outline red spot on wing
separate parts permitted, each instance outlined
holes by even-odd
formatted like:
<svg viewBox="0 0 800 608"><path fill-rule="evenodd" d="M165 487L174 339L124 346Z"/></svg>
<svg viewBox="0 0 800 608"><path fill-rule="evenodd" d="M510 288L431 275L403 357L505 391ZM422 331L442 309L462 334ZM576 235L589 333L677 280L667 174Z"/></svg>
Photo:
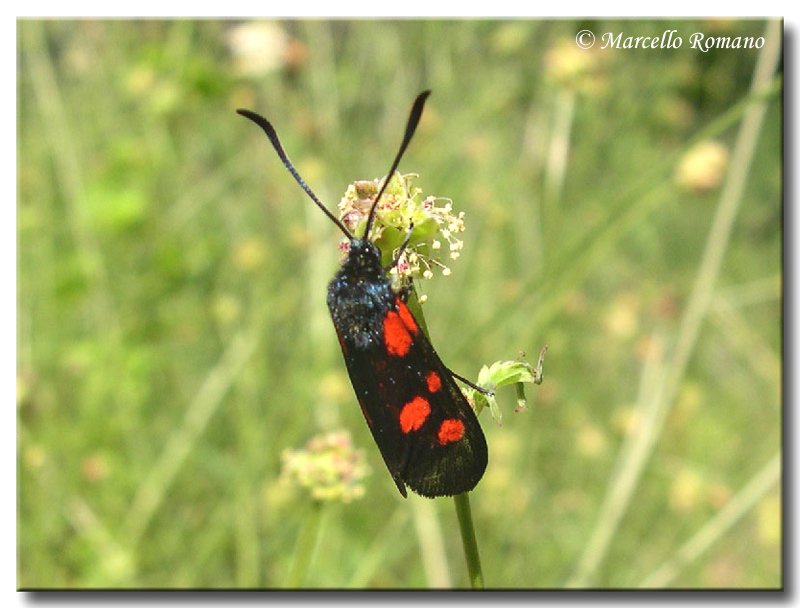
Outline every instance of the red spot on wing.
<svg viewBox="0 0 800 608"><path fill-rule="evenodd" d="M427 375L426 380L427 386L430 393L435 393L440 390L441 386L441 380L439 376L435 371L432 371Z"/></svg>
<svg viewBox="0 0 800 608"><path fill-rule="evenodd" d="M460 440L464 436L465 428L463 422L457 419L446 419L440 425L438 433L438 440L441 445L445 445L452 442Z"/></svg>
<svg viewBox="0 0 800 608"><path fill-rule="evenodd" d="M419 330L418 326L412 314L403 301L398 298L395 301L399 316L410 333L416 335Z"/></svg>
<svg viewBox="0 0 800 608"><path fill-rule="evenodd" d="M383 321L384 331L384 338L388 355L403 357L408 353L412 342L412 338L406 326L398 313L394 311L390 311L386 313Z"/></svg>
<svg viewBox="0 0 800 608"><path fill-rule="evenodd" d="M416 397L404 405L400 413L400 423L402 432L406 434L421 427L430 413L431 409L428 401L421 397Z"/></svg>

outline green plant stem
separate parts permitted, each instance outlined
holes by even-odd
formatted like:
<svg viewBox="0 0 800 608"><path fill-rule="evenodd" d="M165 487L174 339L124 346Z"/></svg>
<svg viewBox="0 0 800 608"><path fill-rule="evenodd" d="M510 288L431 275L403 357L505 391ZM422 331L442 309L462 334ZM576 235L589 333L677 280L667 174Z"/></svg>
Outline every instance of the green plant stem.
<svg viewBox="0 0 800 608"><path fill-rule="evenodd" d="M297 540L294 557L284 584L285 588L298 588L302 586L306 578L320 531L323 509L323 505L318 501L313 501L311 511Z"/></svg>
<svg viewBox="0 0 800 608"><path fill-rule="evenodd" d="M475 535L469 500L469 495L467 492L454 496L455 505L468 569L470 585L473 589L484 589L484 583L478 548Z"/></svg>
<svg viewBox="0 0 800 608"><path fill-rule="evenodd" d="M484 589L484 584L478 548L472 520L468 492L454 496L455 505L468 569L470 585L473 589ZM429 336L422 309L414 292L408 301L408 305L415 318L420 325L425 335Z"/></svg>

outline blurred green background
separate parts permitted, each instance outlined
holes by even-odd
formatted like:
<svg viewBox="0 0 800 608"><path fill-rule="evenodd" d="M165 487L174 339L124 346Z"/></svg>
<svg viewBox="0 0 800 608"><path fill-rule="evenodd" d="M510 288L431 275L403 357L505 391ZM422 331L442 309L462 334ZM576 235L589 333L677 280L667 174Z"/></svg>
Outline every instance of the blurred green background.
<svg viewBox="0 0 800 608"><path fill-rule="evenodd" d="M233 111L250 107L271 119L302 176L332 209L352 180L381 177L396 152L413 97L425 87L434 91L401 169L417 173L424 193L448 197L466 214L465 248L451 275L424 282L426 319L439 354L450 367L473 380L482 364L548 349L543 386L528 388L529 410L514 414L514 390L501 390L502 425L481 413L490 451L489 468L470 498L487 586L504 588L621 587L776 587L782 585L780 464L782 423L782 87L774 50L781 45L782 27L759 21L305 21L18 21L18 337L18 586L23 587L259 588L284 586L301 534L321 510L315 555L302 584L311 588L466 586L467 577L452 500L401 499L379 456L353 396L325 304L325 286L337 267L339 233L289 177L261 132ZM307 491L281 477L281 453L319 434L346 428L371 469L361 500L315 507ZM599 50L601 33L659 37L667 29L684 39L681 48ZM762 49L691 49L688 37L696 31L709 36L767 36ZM577 49L574 35L586 28L599 39L592 50ZM760 61L762 90L749 94Z"/></svg>

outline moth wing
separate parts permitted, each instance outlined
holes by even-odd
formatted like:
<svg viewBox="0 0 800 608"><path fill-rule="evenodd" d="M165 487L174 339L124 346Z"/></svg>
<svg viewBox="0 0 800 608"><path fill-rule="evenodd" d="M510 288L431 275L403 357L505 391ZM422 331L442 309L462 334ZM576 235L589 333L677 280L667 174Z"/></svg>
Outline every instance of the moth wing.
<svg viewBox="0 0 800 608"><path fill-rule="evenodd" d="M424 361L424 371L410 369L407 378L408 383L429 389L429 378L435 378L440 386L435 392L428 391L426 397L430 404L430 413L417 431L409 434L410 439L404 459L402 473L404 481L418 494L431 497L456 495L473 489L483 475L488 461L488 452L485 438L476 415L449 370L444 365L427 337L420 331L409 352L415 361Z"/></svg>
<svg viewBox="0 0 800 608"><path fill-rule="evenodd" d="M412 338L403 355L389 353L385 339L375 340L367 347L350 344L342 332L337 331L350 378L365 418L387 466L401 494L406 497L405 484L419 494L428 497L455 495L473 489L484 473L489 458L486 442L477 417L450 373L403 303L397 299L393 312L403 311L402 317L407 325Z"/></svg>

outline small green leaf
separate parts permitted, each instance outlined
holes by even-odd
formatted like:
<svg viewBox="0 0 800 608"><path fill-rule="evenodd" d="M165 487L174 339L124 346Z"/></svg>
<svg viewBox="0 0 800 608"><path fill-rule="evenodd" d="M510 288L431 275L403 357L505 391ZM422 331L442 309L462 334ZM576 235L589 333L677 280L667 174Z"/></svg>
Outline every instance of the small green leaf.
<svg viewBox="0 0 800 608"><path fill-rule="evenodd" d="M473 388L466 388L465 392L468 398L473 404L477 415L488 404L494 420L500 425L502 420L502 414L494 393L501 386L512 384L515 386L517 402L516 413L528 408L524 390L524 383L541 384L543 380L543 360L548 346L544 346L541 351L535 368L524 360L498 361L488 366L483 366L479 373L477 386L492 392L485 393Z"/></svg>

